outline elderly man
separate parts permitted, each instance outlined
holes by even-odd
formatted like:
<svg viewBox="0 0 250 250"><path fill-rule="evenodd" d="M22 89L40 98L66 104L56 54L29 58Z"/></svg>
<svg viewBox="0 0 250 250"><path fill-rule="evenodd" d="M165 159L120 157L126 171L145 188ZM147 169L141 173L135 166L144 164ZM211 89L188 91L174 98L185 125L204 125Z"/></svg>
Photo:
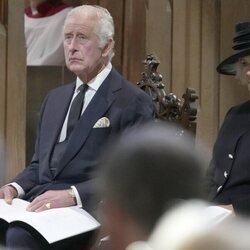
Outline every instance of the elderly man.
<svg viewBox="0 0 250 250"><path fill-rule="evenodd" d="M97 156L104 147L109 138L114 136L124 130L152 119L153 108L151 98L135 86L128 82L112 67L111 60L114 54L114 28L113 19L107 10L99 6L83 5L71 10L66 18L64 28L64 48L66 64L69 70L75 73L77 77L75 82L57 88L49 92L44 101L41 110L34 156L29 166L10 183L0 189L0 198L11 204L13 198L18 197L32 202L27 209L32 212L38 212L53 208L57 208L78 205L91 212L90 200L93 194L93 184L92 173L95 169ZM7 246L11 248L21 247L25 249L45 249L33 234L18 226L7 229L6 240ZM63 242L64 249L73 248L73 243Z"/></svg>

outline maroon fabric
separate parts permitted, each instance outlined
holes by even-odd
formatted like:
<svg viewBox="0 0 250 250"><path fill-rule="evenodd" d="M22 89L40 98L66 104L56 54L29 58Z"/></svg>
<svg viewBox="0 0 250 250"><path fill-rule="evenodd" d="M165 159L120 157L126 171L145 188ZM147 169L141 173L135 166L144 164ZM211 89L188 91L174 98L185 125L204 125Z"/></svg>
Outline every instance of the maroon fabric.
<svg viewBox="0 0 250 250"><path fill-rule="evenodd" d="M70 7L71 6L61 1L57 2L59 3L53 4L48 0L38 5L37 10L39 12L34 15L33 16L32 11L30 7L28 7L25 9L25 13L28 17L37 18L41 18L50 16L55 14L68 7Z"/></svg>

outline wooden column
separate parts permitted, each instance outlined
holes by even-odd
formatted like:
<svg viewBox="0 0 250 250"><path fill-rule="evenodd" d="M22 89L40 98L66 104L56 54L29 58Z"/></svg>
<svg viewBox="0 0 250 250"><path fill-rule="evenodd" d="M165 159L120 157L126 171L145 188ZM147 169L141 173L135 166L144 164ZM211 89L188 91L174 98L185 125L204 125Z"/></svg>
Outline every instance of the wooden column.
<svg viewBox="0 0 250 250"><path fill-rule="evenodd" d="M145 48L146 18L146 2L148 1L142 0L125 0L125 9L124 16L125 14L124 27L124 35L123 58L123 73L125 77L134 83L139 82L141 74L144 68L142 62L145 58L146 53Z"/></svg>
<svg viewBox="0 0 250 250"><path fill-rule="evenodd" d="M163 82L165 85L166 91L169 92L171 88L171 69L172 55L171 51L172 47L172 40L171 36L172 32L172 8L171 4L169 0L149 0L148 2L146 16L146 53L153 53L157 59L160 63L158 70L161 74L163 78Z"/></svg>
<svg viewBox="0 0 250 250"><path fill-rule="evenodd" d="M219 11L219 4L217 0L173 0L173 7L172 58L172 91L180 98L187 87L191 87L195 89L199 97L198 104L197 139L211 149L214 139L217 133L218 125L218 75L215 70L218 60L219 34L219 19L218 15Z"/></svg>
<svg viewBox="0 0 250 250"><path fill-rule="evenodd" d="M188 18L187 8L188 4L188 0L173 0L173 22L172 27L173 25L172 42L173 46L172 47L172 90L170 90L178 96L178 97L182 95L184 89L185 83L187 80L187 64L186 66L188 52L187 47L188 31L187 26L189 21Z"/></svg>
<svg viewBox="0 0 250 250"><path fill-rule="evenodd" d="M200 109L198 115L198 128L197 135L198 139L202 142L211 150L213 146L218 130L218 101L219 77L216 71L216 67L218 63L219 47L219 23L220 3L216 0L206 0L202 1L201 12L202 16L201 23L202 21L201 46L201 60L200 64L201 78L201 82L199 94L200 104Z"/></svg>
<svg viewBox="0 0 250 250"><path fill-rule="evenodd" d="M5 181L9 181L25 167L25 132L26 110L26 55L25 48L23 12L23 1L9 0L6 1L7 21L7 42L6 46L7 50L6 77L6 91L5 89L6 97L6 117L5 121L6 127L5 139L6 145L6 154L5 177Z"/></svg>
<svg viewBox="0 0 250 250"><path fill-rule="evenodd" d="M0 74L0 185L1 187L4 182L5 178L5 151L4 146L5 140L4 142L5 136L5 119L6 115L5 111L6 107L5 102L6 80L5 74L6 70L6 30L3 24L1 22L0 24Z"/></svg>

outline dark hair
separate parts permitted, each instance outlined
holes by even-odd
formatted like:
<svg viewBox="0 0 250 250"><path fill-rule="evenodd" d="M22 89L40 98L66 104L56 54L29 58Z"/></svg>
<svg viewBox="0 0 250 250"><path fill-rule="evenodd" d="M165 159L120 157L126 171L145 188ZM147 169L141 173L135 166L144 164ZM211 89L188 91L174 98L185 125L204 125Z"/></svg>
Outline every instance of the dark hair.
<svg viewBox="0 0 250 250"><path fill-rule="evenodd" d="M102 194L114 199L125 212L143 229L145 233L149 234L155 225L156 222L163 213L182 199L198 198L202 198L201 188L203 173L200 160L195 153L194 148L193 141L185 132L183 137L178 134L178 128L174 128L161 124L151 124L137 129L137 130L125 134L115 143L106 150L100 162L101 190Z"/></svg>

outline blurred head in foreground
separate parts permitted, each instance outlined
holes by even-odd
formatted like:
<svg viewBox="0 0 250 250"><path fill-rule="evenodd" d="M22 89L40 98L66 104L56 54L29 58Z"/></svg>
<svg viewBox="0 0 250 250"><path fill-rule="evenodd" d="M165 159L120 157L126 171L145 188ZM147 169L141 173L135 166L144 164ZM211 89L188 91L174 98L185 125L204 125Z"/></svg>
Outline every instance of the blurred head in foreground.
<svg viewBox="0 0 250 250"><path fill-rule="evenodd" d="M110 237L110 249L125 249L127 245L134 241L147 239L160 216L174 205L184 200L202 197L201 187L203 176L203 167L198 155L194 149L193 138L186 132L180 136L180 132L181 128L169 126L165 123L152 123L136 129L124 134L105 151L100 161L99 183L100 192L103 198L102 208L103 224L106 232Z"/></svg>
<svg viewBox="0 0 250 250"><path fill-rule="evenodd" d="M206 208L210 205L200 201L190 201L185 203L184 203L167 212L160 220L152 234L147 241L135 242L128 247L127 250L203 250L249 250L250 248L249 232L250 228L250 222L242 219L239 217L229 217L222 221L216 223L216 221L211 219Z"/></svg>

